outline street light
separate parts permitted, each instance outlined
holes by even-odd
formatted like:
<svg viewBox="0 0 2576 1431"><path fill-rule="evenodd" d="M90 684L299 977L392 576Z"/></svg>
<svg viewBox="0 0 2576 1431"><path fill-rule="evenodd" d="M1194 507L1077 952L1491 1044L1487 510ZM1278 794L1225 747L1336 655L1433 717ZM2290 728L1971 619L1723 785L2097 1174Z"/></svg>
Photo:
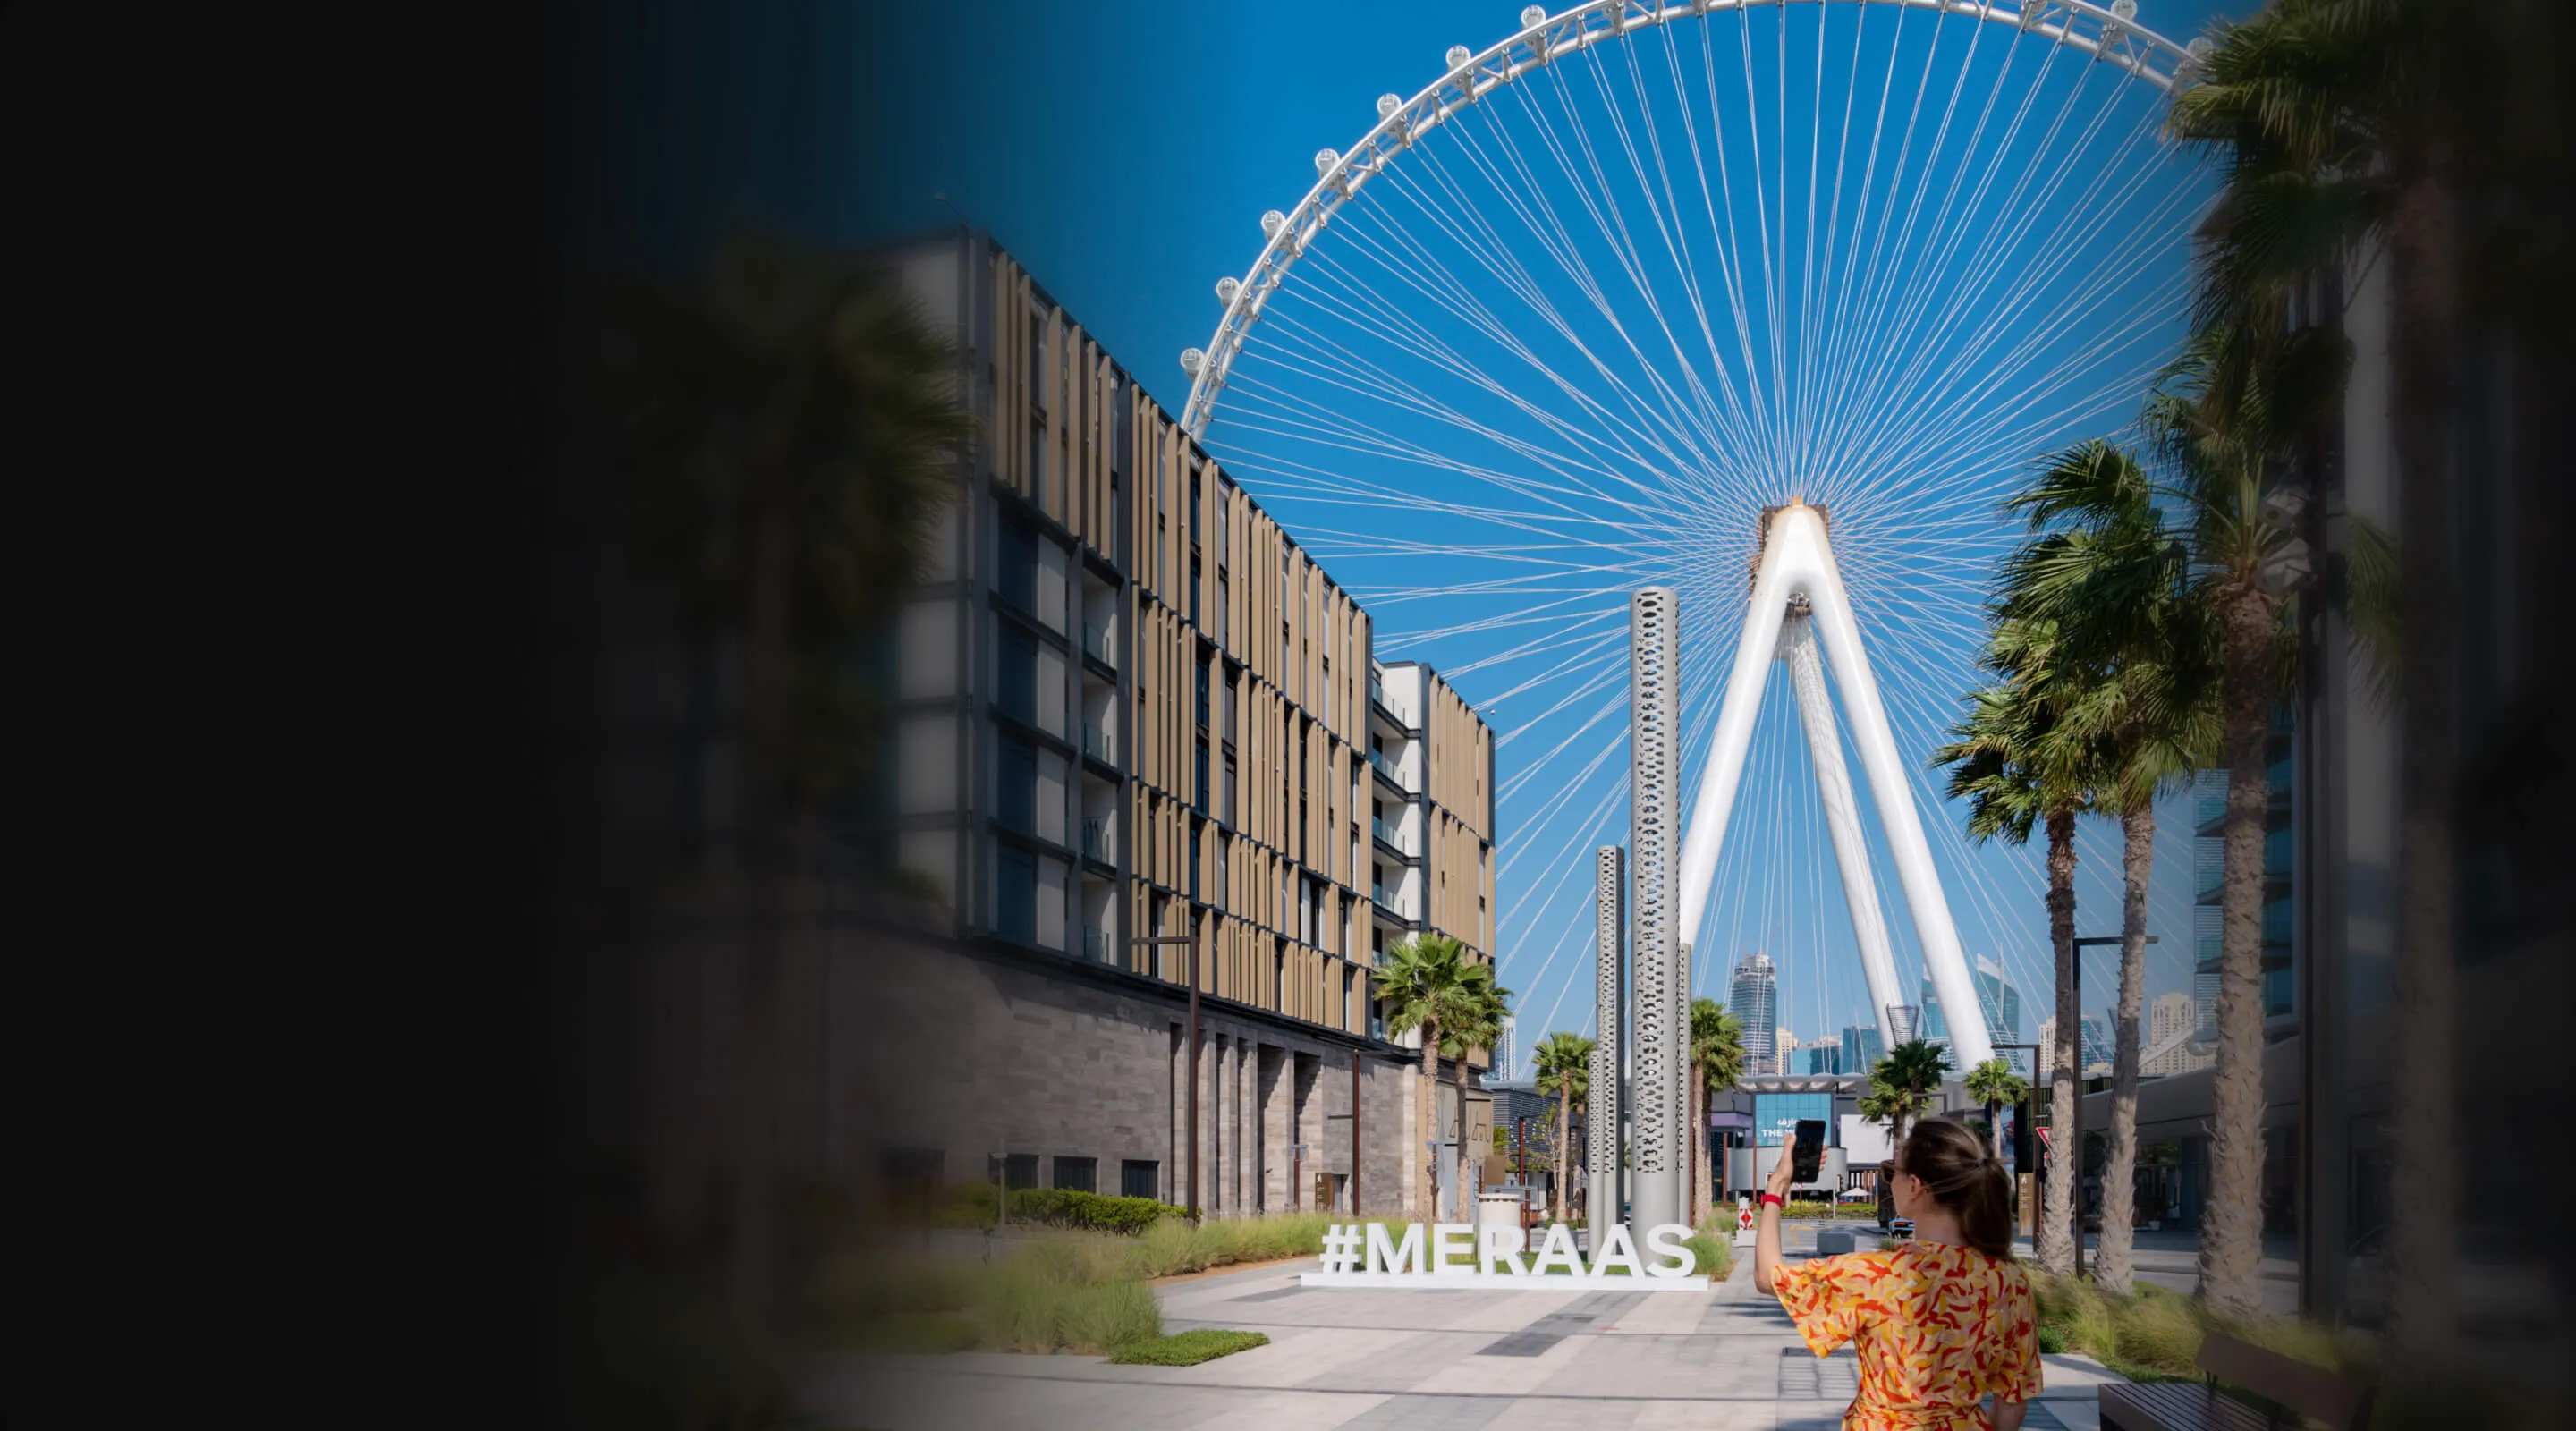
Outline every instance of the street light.
<svg viewBox="0 0 2576 1431"><path fill-rule="evenodd" d="M2081 1214L2081 1192L2083 1151L2081 1106L2085 1064L2083 1058L2081 993L2082 953L2088 947L2123 945L2126 936L2098 936L2073 938L2070 981L2075 1009L2075 1026L2072 1033L2076 1049L2075 1067L2076 1095L2064 1115L2068 1153L2074 1168L2074 1274L2081 1279L2084 1270L2085 1246ZM2146 935L2143 941L2149 945L2159 942L2158 936ZM2052 1108L2052 1124L2058 1122L2057 1112ZM2068 1031L2060 1030L2060 1041L2066 1039Z"/></svg>

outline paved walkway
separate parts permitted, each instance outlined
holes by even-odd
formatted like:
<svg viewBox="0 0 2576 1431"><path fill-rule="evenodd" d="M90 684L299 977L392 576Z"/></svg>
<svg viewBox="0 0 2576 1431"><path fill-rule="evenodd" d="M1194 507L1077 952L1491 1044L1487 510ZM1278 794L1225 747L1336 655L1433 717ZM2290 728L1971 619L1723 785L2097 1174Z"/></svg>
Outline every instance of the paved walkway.
<svg viewBox="0 0 2576 1431"><path fill-rule="evenodd" d="M1052 1431L1325 1431L1503 1431L1713 1428L1728 1431L1831 1431L1856 1388L1856 1364L1849 1351L1821 1360L1805 1350L1776 1301L1752 1292L1749 1257L1705 1296L1619 1292L1479 1292L1304 1289L1294 1264L1169 1284L1160 1289L1168 1331L1214 1326L1267 1332L1272 1344L1189 1368L1115 1367L1096 1357L966 1354L938 1357L851 1355L818 1366L807 1409L825 1425L893 1431L1047 1426ZM2047 1356L2048 1393L2024 1423L2033 1431L2095 1431L2094 1387L2112 1376L2085 1358ZM1790 1251L1813 1246L1811 1229L1791 1229Z"/></svg>

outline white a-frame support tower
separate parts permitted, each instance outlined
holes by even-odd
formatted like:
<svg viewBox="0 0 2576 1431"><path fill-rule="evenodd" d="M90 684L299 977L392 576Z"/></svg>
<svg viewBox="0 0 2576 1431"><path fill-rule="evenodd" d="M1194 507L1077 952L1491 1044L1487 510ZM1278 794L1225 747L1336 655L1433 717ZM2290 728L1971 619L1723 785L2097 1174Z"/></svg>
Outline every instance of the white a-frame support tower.
<svg viewBox="0 0 2576 1431"><path fill-rule="evenodd" d="M1954 1069L1961 1074L1994 1056L1984 1018L1863 647L1831 553L1824 510L1796 502L1766 512L1752 593L1678 868L1680 931L1696 931L1711 890L1767 677L1775 657L1787 662L1882 1038L1890 1048L1914 1032L1899 1026L1891 1010L1912 1005L1897 976L1817 651L1819 641L1831 662L1936 996L1944 1012Z"/></svg>

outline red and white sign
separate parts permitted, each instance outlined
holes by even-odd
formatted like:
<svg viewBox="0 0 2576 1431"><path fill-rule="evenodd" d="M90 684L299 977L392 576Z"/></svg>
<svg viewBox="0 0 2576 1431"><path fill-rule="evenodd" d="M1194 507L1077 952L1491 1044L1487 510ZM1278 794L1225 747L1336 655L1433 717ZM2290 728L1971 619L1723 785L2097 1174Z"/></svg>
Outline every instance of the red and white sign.
<svg viewBox="0 0 2576 1431"><path fill-rule="evenodd" d="M1738 1225L1740 1231L1752 1231L1755 1226L1755 1217L1752 1203L1746 1199L1739 1198Z"/></svg>

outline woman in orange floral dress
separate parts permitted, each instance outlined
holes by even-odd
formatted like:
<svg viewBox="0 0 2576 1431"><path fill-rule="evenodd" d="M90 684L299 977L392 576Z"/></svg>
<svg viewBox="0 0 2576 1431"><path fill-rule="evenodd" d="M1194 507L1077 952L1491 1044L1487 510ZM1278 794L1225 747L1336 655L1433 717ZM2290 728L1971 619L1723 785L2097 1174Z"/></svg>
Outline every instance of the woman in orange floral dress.
<svg viewBox="0 0 2576 1431"><path fill-rule="evenodd" d="M1915 1237L1891 1251L1856 1253L1784 1264L1780 1250L1780 1201L1790 1188L1792 1145L1784 1142L1763 1199L1756 1240L1756 1286L1779 1297L1809 1347L1820 1357L1847 1342L1857 1343L1861 1388L1841 1423L1851 1431L2019 1431L2027 1400L2042 1390L2033 1294L2026 1274L2011 1256L2010 1177L1973 1131L1957 1121L1935 1118L1920 1122L1898 1149L1892 1190L1898 1216L1913 1220ZM1993 1397L1991 1418L1982 1404Z"/></svg>

